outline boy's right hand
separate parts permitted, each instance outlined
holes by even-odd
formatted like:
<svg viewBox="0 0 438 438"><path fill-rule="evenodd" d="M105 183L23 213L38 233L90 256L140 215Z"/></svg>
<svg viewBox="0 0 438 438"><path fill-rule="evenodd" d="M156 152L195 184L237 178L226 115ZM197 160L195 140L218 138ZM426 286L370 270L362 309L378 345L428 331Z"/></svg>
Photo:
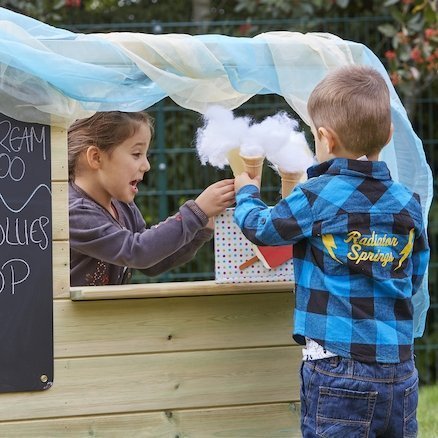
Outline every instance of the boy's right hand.
<svg viewBox="0 0 438 438"><path fill-rule="evenodd" d="M234 182L235 188L235 189L236 194L243 186L248 185L255 185L260 191L260 177L251 178L246 172L244 172L239 175L235 177L235 184Z"/></svg>
<svg viewBox="0 0 438 438"><path fill-rule="evenodd" d="M234 179L224 179L216 182L207 187L195 200L197 204L209 218L216 216L222 212L227 208L234 204L235 200L234 183Z"/></svg>

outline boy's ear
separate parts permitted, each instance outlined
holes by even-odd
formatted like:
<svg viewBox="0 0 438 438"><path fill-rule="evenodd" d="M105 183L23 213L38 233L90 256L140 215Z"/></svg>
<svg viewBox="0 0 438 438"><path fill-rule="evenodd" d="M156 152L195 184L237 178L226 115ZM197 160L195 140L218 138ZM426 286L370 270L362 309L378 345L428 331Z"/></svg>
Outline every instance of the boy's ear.
<svg viewBox="0 0 438 438"><path fill-rule="evenodd" d="M335 133L330 128L320 127L318 130L318 134L321 141L327 149L328 154L332 154L334 150L339 143L339 141Z"/></svg>
<svg viewBox="0 0 438 438"><path fill-rule="evenodd" d="M101 152L99 148L95 146L89 146L86 152L86 157L88 164L92 169L96 170L100 168L101 162Z"/></svg>
<svg viewBox="0 0 438 438"><path fill-rule="evenodd" d="M389 143L393 135L394 129L393 123L391 123L390 128L390 130L388 138L385 144L385 146Z"/></svg>

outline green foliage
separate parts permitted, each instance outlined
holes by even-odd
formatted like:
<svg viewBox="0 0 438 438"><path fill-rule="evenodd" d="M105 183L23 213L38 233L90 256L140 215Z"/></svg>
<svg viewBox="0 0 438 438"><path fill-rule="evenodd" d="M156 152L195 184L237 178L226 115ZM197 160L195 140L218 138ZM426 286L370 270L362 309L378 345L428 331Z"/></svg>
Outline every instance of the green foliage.
<svg viewBox="0 0 438 438"><path fill-rule="evenodd" d="M417 416L419 427L419 436L426 438L430 437L430 438L438 436L438 411L436 408L438 405L438 385L422 386L419 391L419 400Z"/></svg>
<svg viewBox="0 0 438 438"><path fill-rule="evenodd" d="M393 23L388 23L379 27L380 32L391 41L392 48L384 53L388 63L392 82L403 95L410 98L421 96L424 90L432 86L436 87L438 75L438 40L437 3L433 0L392 0L385 2L393 19Z"/></svg>
<svg viewBox="0 0 438 438"><path fill-rule="evenodd" d="M63 16L64 6L65 5L64 0L36 0L32 1L16 0L0 0L0 6L13 10L43 21L54 22L61 20Z"/></svg>
<svg viewBox="0 0 438 438"><path fill-rule="evenodd" d="M299 0L237 0L235 8L237 12L244 13L249 17L254 19L259 18L299 18L305 20L311 19L315 17L335 17L361 15L378 15L380 7L371 0L361 0L357 1L345 0L309 0L304 2Z"/></svg>
<svg viewBox="0 0 438 438"><path fill-rule="evenodd" d="M93 23L118 23L166 21L170 18L176 21L191 21L191 7L187 7L187 1L182 0L173 2L154 0L85 0L70 2L66 0L35 0L31 1L19 0L0 0L0 6L19 12L45 22L55 25L62 23L67 25Z"/></svg>
<svg viewBox="0 0 438 438"><path fill-rule="evenodd" d="M235 10L240 13L245 13L250 20L258 17L287 18L300 18L304 25L304 29L312 30L312 26L317 27L320 22L315 17L334 18L344 16L372 15L377 16L389 16L392 20L381 25L377 28L387 40L388 49L385 54L388 63L392 81L403 96L411 98L421 96L424 90L432 86L436 86L438 67L438 45L437 4L436 0L388 0L384 2L337 0L326 1L314 0L304 2L281 0L238 0Z"/></svg>

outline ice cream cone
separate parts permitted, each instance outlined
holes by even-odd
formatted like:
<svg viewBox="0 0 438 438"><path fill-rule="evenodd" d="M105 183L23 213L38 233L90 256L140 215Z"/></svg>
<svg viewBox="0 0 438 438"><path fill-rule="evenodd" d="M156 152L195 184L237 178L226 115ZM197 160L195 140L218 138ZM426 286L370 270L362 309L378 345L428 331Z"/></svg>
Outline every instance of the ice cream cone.
<svg viewBox="0 0 438 438"><path fill-rule="evenodd" d="M244 171L244 167L243 162L240 156L239 151L240 149L237 147L228 152L227 154L227 158L230 166L233 172L234 176L238 176L239 175Z"/></svg>
<svg viewBox="0 0 438 438"><path fill-rule="evenodd" d="M300 180L302 177L304 172L301 171L297 172L286 172L279 169L279 173L281 177L281 190L282 198L284 198L288 196Z"/></svg>
<svg viewBox="0 0 438 438"><path fill-rule="evenodd" d="M244 156L240 154L240 156L243 162L243 165L244 171L248 173L248 175L252 178L256 178L254 177L259 176L261 178L263 168L264 156Z"/></svg>

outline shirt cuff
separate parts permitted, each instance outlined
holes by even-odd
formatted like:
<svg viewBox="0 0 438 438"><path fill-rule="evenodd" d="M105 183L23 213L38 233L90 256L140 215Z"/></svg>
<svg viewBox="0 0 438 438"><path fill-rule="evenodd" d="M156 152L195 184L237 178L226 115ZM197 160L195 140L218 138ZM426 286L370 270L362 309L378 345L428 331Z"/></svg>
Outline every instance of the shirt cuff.
<svg viewBox="0 0 438 438"><path fill-rule="evenodd" d="M204 212L198 205L194 200L189 200L183 205L185 205L197 216L201 223L204 228L208 222L209 218L208 217Z"/></svg>
<svg viewBox="0 0 438 438"><path fill-rule="evenodd" d="M260 198L260 191L258 187L252 184L249 184L244 186L237 192L236 197L236 199L243 197L245 195L256 195L257 198Z"/></svg>

